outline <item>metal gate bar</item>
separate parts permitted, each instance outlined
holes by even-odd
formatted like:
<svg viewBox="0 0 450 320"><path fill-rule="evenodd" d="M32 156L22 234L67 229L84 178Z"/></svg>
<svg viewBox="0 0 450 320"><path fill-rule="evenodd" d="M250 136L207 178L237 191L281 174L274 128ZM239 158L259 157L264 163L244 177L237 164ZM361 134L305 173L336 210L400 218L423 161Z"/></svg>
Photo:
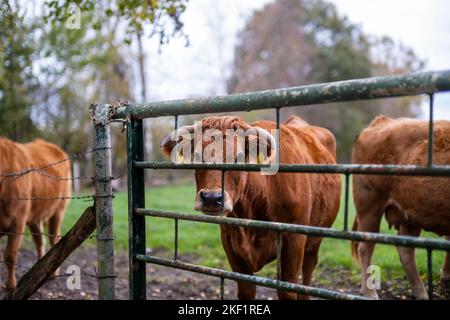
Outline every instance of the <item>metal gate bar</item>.
<svg viewBox="0 0 450 320"><path fill-rule="evenodd" d="M266 287L288 291L306 295L310 295L327 299L352 300L368 300L363 297L324 289L301 285L283 281L275 280L268 278L227 271L219 269L196 265L194 264L157 257L137 254L136 259L145 262L184 270L208 275L216 277L239 281L243 281Z"/></svg>
<svg viewBox="0 0 450 320"><path fill-rule="evenodd" d="M270 230L280 232L285 232L302 234L312 236L326 237L339 239L366 242L371 242L409 247L413 247L438 250L446 251L450 251L450 241L404 236L399 236L376 233L348 231L346 232L330 228L313 227L309 226L275 222L234 218L227 217L189 214L174 212L154 210L139 208L135 208L134 213L138 215L163 218L168 218L180 220L192 221L216 224L237 226L260 229Z"/></svg>
<svg viewBox="0 0 450 320"><path fill-rule="evenodd" d="M450 165L434 165L431 167L427 167L411 165L369 165L347 164L325 165L286 164L280 164L278 172L283 173L310 173L333 174L349 174L382 175L417 176L450 176ZM194 170L198 169L211 170L236 171L249 171L256 172L268 167L267 165L251 164L222 164L216 163L212 164L204 163L179 163L181 164L159 162L137 161L133 161L133 167L143 169L175 169Z"/></svg>
<svg viewBox="0 0 450 320"><path fill-rule="evenodd" d="M353 297L334 291L314 288L246 275L184 263L178 260L178 220L184 220L267 229L279 232L289 232L357 241L363 241L422 248L427 248L428 288L431 299L433 290L432 275L432 250L450 251L450 241L387 235L381 234L348 231L348 208L349 176L355 174L450 177L450 165L433 165L433 128L434 94L438 92L450 91L450 70L445 71L417 73L403 76L394 76L345 81L330 83L225 96L157 102L146 104L129 104L116 110L113 119L126 119L128 131L127 139L128 157L129 205L130 235L130 299L145 299L146 279L144 262L153 263L218 276L221 280L221 295L223 299L223 282L224 278L250 282L302 293L309 289L309 295L333 298ZM146 118L166 116L175 116L175 130L178 130L178 115L275 109L277 128L280 127L280 109L284 107L309 105L313 104L416 95L429 94L430 101L428 166L398 165L367 165L353 164L321 165L281 164L278 172L315 173L345 174L345 204L344 231L331 229L271 222L193 215L144 209L144 169L201 169L222 171L222 193L224 186L223 178L226 171L258 171L268 166L249 164L181 164L150 162L143 160L143 136L142 119ZM175 245L174 260L145 256L145 216L161 217L175 219ZM277 132L277 150L279 151L279 136ZM278 159L281 152L277 152Z"/></svg>
<svg viewBox="0 0 450 320"><path fill-rule="evenodd" d="M450 70L437 72L424 72L401 76L378 77L358 80L352 80L312 85L281 89L203 98L197 98L155 102L144 104L135 104L127 111L127 107L119 107L114 116L115 119L125 119L128 113L134 120L165 116L186 115L210 113L221 113L243 111L248 111L329 103L334 102L346 102L350 101L429 94L450 90Z"/></svg>

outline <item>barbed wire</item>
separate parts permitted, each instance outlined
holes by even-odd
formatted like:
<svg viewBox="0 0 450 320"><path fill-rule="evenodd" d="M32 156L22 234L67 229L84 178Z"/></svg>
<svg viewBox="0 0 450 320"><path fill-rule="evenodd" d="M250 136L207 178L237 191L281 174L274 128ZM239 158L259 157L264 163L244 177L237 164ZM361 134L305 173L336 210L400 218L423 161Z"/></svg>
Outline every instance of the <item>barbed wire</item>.
<svg viewBox="0 0 450 320"><path fill-rule="evenodd" d="M81 274L75 273L64 273L56 275L54 275L50 278L56 278L67 277L77 275L99 279L107 277L112 277L116 278L117 276L116 274L112 275L99 275L95 267L95 265L93 265L94 274L84 273L79 273ZM0 263L6 265L10 265L12 264L17 268L28 271L34 266L28 266L16 263L10 262L4 261L6 260L0 260ZM61 268L61 267L62 266L58 267Z"/></svg>
<svg viewBox="0 0 450 320"><path fill-rule="evenodd" d="M0 178L3 178L0 183L11 183L22 177L33 173L52 180L59 181L83 180L82 179L97 181L112 181L120 178L120 176L103 177L99 178L94 176L61 177L49 173L44 170L71 160L77 159L100 150L108 150L112 147L100 147L82 153L74 154L66 158L38 167L26 168L16 172L9 172L0 174ZM63 200L82 200L86 202L93 201L97 198L114 198L115 194L96 195L68 195L46 196L18 197L0 197L0 201L40 201ZM30 231L18 232L0 231L0 236L5 236L19 235L24 236L28 235L33 236L43 236L51 238L62 238L64 235L51 234L47 232L34 232ZM65 273L54 276L51 278L63 278L76 275L77 276L94 278L95 279L114 278L118 275L99 275L94 265L94 274L84 273ZM17 267L29 271L31 267L11 262L0 260L0 264L13 264ZM94 234L84 239L87 240L95 239L103 241ZM4 287L0 286L1 289L7 289Z"/></svg>
<svg viewBox="0 0 450 320"><path fill-rule="evenodd" d="M81 180L85 179L86 180L90 179L91 180L96 181L94 180L101 181L103 180L101 179L99 179L95 176L88 176L68 177L60 177L49 174L40 170L39 169L36 173L42 176L53 180L62 181ZM105 179L112 180L116 180L120 178L120 176L118 175L116 176L112 176L108 178L102 178Z"/></svg>
<svg viewBox="0 0 450 320"><path fill-rule="evenodd" d="M107 119L101 120L96 117L95 113L95 109L97 105L96 103L91 102L89 109L89 115L92 121L95 125L103 126L110 123L114 122L118 122L123 124L125 129L125 125L126 121L122 119L114 119L114 116L117 110L121 107L126 107L129 103L129 102L125 100L119 99L116 104L117 105L109 105L108 116L107 114ZM122 132L123 134L123 129Z"/></svg>
<svg viewBox="0 0 450 320"><path fill-rule="evenodd" d="M88 195L84 196L58 196L40 197L20 198L1 198L0 196L0 201L41 201L62 200L85 200L92 201L94 200L96 196L91 195Z"/></svg>
<svg viewBox="0 0 450 320"><path fill-rule="evenodd" d="M24 232L14 232L4 231L0 231L0 235L20 235L24 236L28 235L32 236L39 235L45 236L51 238L61 238L65 235L60 235L52 234L44 232L34 232L30 231ZM86 240L90 240L95 239L98 237L94 234L86 238ZM80 239L85 239L84 237L80 237Z"/></svg>
<svg viewBox="0 0 450 320"><path fill-rule="evenodd" d="M12 172L4 173L0 174L0 178L15 178L23 176L31 173L35 173L42 174L44 169L55 166L60 164L74 159L78 159L85 155L94 153L100 150L111 150L111 147L99 147L101 148L96 148L80 153L74 154L66 158L50 163L40 167L34 168L26 168L16 172ZM81 179L85 177L65 177L64 179L70 180L75 179ZM49 174L43 173L46 175L53 176ZM87 177L85 178L93 178L91 177Z"/></svg>
<svg viewBox="0 0 450 320"><path fill-rule="evenodd" d="M49 277L50 278L46 281L49 281L57 279L67 278L77 276L85 278L89 278L97 280L97 281L101 279L108 278L118 278L117 274L105 275L99 275L96 269L94 264L93 267L94 273L88 273L84 272L76 273L77 272L70 273L66 272L64 273L60 273L56 275L55 274ZM29 271L31 270L32 266L26 266L21 264L9 262L2 260L0 260L0 264L3 264L7 266L13 264L14 264L15 268L21 269L25 271L25 274ZM7 290L9 289L5 286L0 286L1 291L2 290ZM5 296L1 298L5 298L7 296ZM62 266L58 267L61 268Z"/></svg>
<svg viewBox="0 0 450 320"><path fill-rule="evenodd" d="M116 196L113 194L109 194L105 195L96 195L74 196L57 196L41 197L37 196L28 198L4 198L0 197L0 201L42 201L63 200L86 200L82 202L86 202L95 201L96 198L113 198Z"/></svg>
<svg viewBox="0 0 450 320"><path fill-rule="evenodd" d="M44 171L43 170L74 159L79 158L87 154L93 153L99 150L108 150L112 147L100 147L81 153L74 154L66 158L35 168L28 168L15 172L11 172L0 174L0 178L5 178L0 183L11 183L24 176L33 173L38 174L46 178L58 181L66 181L87 179L95 181L110 181L119 179L121 176L112 176L99 178L95 176L60 177L56 176ZM97 198L106 197L114 197L114 193L107 195L74 195L43 196L21 197L0 197L0 201L40 201L63 200L85 200L86 202L93 201Z"/></svg>

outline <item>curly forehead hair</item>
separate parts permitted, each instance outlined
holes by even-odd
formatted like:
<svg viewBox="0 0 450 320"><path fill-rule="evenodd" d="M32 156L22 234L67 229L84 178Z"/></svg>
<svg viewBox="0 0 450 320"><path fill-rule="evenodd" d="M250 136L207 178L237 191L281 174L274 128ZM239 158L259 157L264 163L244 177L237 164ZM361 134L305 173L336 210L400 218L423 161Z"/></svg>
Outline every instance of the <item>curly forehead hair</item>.
<svg viewBox="0 0 450 320"><path fill-rule="evenodd" d="M224 131L228 129L248 129L249 125L245 122L239 117L235 116L226 116L220 117L212 116L214 117L209 117L202 120L202 128L203 130L208 129L215 129L219 130Z"/></svg>

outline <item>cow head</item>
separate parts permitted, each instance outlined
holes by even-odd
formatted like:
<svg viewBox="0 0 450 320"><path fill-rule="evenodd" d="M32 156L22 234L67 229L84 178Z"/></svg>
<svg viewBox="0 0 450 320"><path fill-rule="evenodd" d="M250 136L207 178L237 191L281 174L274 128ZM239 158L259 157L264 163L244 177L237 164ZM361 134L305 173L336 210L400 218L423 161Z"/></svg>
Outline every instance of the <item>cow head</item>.
<svg viewBox="0 0 450 320"><path fill-rule="evenodd" d="M194 125L183 127L165 136L161 143L161 148L166 155L170 156L173 162L196 163L253 163L264 164L269 163L275 156L275 138L267 131L261 128L250 126L238 117L227 116L225 117L212 117L206 118ZM222 200L222 171L200 169L195 171L195 176L197 191L195 209L209 215L229 214L235 205L243 195L247 184L249 173L244 171L229 171L224 173L224 187Z"/></svg>

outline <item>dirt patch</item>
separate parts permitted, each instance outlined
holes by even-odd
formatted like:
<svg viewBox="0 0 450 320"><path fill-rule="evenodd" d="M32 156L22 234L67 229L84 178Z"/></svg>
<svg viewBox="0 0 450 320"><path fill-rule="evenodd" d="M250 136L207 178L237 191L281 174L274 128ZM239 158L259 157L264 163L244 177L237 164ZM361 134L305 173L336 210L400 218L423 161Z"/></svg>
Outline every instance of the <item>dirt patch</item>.
<svg viewBox="0 0 450 320"><path fill-rule="evenodd" d="M97 281L95 277L96 253L95 247L90 246L80 248L76 251L66 260L61 269L61 276L51 279L30 298L32 299L97 299ZM217 278L159 266L147 265L147 275L148 279L147 290L147 299L218 299L220 295L220 280ZM353 272L344 268L325 269L322 267L317 270L313 285L318 287L332 289L347 293L358 294L359 290L359 285ZM381 299L412 299L411 290L406 278L396 278L382 284L379 294ZM122 251L117 253L115 257L117 278L116 283L116 298L121 299L128 299L128 255ZM67 286L67 278L64 274L70 265L79 265L82 274L81 281L81 289L70 290ZM18 258L18 277L22 276L32 265L36 260L36 255L32 250L22 249ZM257 299L276 299L276 290L262 287L257 287ZM226 280L224 290L226 299L236 299L236 285L234 281ZM180 256L182 261L197 263L199 258L193 254ZM440 285L436 284L436 298L443 299L444 295ZM6 269L4 264L0 264L0 279L4 280L6 276ZM167 252L157 250L154 254L160 256L167 256ZM0 291L0 298L4 296L5 292L3 287Z"/></svg>

